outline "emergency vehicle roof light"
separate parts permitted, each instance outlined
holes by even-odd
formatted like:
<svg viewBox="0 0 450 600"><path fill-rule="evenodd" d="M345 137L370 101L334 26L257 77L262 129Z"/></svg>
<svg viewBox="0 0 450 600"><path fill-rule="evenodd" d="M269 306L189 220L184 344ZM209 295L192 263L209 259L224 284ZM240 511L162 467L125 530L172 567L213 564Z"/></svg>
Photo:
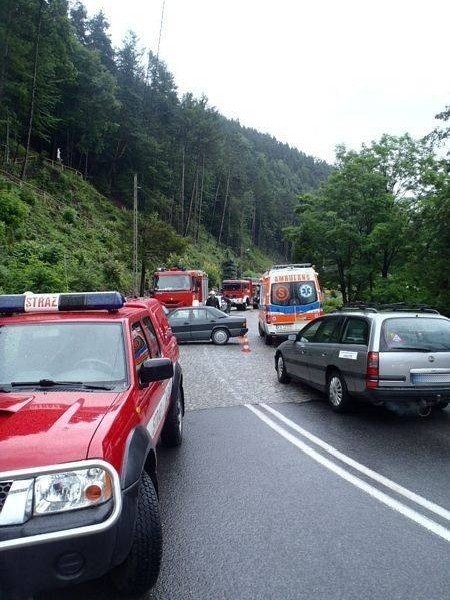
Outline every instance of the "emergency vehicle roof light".
<svg viewBox="0 0 450 600"><path fill-rule="evenodd" d="M119 292L111 291L109 292L67 293L59 294L33 294L28 292L22 295L0 295L0 314L8 314L32 312L49 312L99 310L115 311L119 309L124 305L125 299Z"/></svg>

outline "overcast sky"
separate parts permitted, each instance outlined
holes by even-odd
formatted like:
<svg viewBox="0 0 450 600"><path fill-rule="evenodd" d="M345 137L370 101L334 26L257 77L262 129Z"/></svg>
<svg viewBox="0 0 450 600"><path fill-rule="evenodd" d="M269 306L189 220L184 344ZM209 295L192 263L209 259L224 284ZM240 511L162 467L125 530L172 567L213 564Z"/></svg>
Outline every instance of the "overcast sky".
<svg viewBox="0 0 450 600"><path fill-rule="evenodd" d="M342 143L353 148L377 138L383 133L400 134L408 132L417 137L429 132L435 125L434 115L450 103L450 2L445 0L201 0L166 0L160 55L174 75L180 92L192 91L196 95L206 94L211 104L226 116L237 119L243 124L271 134L309 154L333 161L335 144ZM156 51L163 0L83 0L90 14L102 9L109 20L114 46L119 45L127 30L135 30L143 46Z"/></svg>

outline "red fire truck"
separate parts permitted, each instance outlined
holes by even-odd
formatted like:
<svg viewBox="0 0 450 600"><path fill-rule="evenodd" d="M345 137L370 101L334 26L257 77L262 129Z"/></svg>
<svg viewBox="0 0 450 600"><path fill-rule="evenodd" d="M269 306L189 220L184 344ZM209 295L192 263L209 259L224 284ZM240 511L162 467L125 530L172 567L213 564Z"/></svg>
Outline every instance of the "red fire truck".
<svg viewBox="0 0 450 600"><path fill-rule="evenodd" d="M252 279L232 279L228 280L223 280L222 289L223 296L231 301L231 306L233 306L240 310L245 310L254 303L254 298L256 291L256 289Z"/></svg>
<svg viewBox="0 0 450 600"><path fill-rule="evenodd" d="M169 309L173 309L186 306L195 306L204 304L208 295L208 276L203 270L186 270L176 267L169 269L159 269L154 273L153 286L153 296Z"/></svg>

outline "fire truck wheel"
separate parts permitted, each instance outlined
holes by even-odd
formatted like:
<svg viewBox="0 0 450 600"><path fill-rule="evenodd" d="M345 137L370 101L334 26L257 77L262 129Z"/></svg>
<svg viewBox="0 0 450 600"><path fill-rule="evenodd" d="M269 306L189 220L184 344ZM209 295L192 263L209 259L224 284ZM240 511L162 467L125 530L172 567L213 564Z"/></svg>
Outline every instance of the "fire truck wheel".
<svg viewBox="0 0 450 600"><path fill-rule="evenodd" d="M133 542L130 552L126 560L113 571L111 577L116 588L123 596L138 597L148 592L155 584L159 574L162 552L162 533L157 495L150 477L147 473L143 471L139 487L137 513L134 529Z"/></svg>
<svg viewBox="0 0 450 600"><path fill-rule="evenodd" d="M222 328L218 328L213 331L212 336L211 338L213 343L217 345L223 345L227 343L229 338L229 334L227 330Z"/></svg>
<svg viewBox="0 0 450 600"><path fill-rule="evenodd" d="M172 404L167 416L165 424L161 434L161 440L166 447L175 447L181 445L182 441L183 427L183 391L180 385L176 398Z"/></svg>
<svg viewBox="0 0 450 600"><path fill-rule="evenodd" d="M240 310L245 311L247 309L247 305L244 301L244 303L240 305Z"/></svg>

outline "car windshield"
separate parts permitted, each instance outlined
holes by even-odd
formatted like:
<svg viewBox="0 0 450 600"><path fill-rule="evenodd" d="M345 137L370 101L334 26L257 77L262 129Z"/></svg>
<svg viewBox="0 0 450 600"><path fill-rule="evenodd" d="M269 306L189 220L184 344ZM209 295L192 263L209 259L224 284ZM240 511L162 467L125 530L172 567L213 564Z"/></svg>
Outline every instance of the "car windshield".
<svg viewBox="0 0 450 600"><path fill-rule="evenodd" d="M271 304L279 306L304 306L313 303L317 301L317 291L314 281L301 281L299 282L285 282L272 284L271 291Z"/></svg>
<svg viewBox="0 0 450 600"><path fill-rule="evenodd" d="M5 388L14 383L15 388L24 383L30 385L67 385L73 383L77 385L102 384L110 388L126 383L126 373L124 343L122 328L120 323L78 323L54 323L0 326L0 387Z"/></svg>
<svg viewBox="0 0 450 600"><path fill-rule="evenodd" d="M184 275L169 275L159 276L154 289L161 291L188 290L192 289L191 288L191 278L188 274Z"/></svg>
<svg viewBox="0 0 450 600"><path fill-rule="evenodd" d="M386 351L431 351L435 352L444 351L450 351L450 321L443 318L436 318L400 317L398 318L389 318L384 323L382 329L381 350Z"/></svg>
<svg viewBox="0 0 450 600"><path fill-rule="evenodd" d="M245 284L239 283L224 283L223 286L223 290L226 291L238 291L242 290Z"/></svg>

